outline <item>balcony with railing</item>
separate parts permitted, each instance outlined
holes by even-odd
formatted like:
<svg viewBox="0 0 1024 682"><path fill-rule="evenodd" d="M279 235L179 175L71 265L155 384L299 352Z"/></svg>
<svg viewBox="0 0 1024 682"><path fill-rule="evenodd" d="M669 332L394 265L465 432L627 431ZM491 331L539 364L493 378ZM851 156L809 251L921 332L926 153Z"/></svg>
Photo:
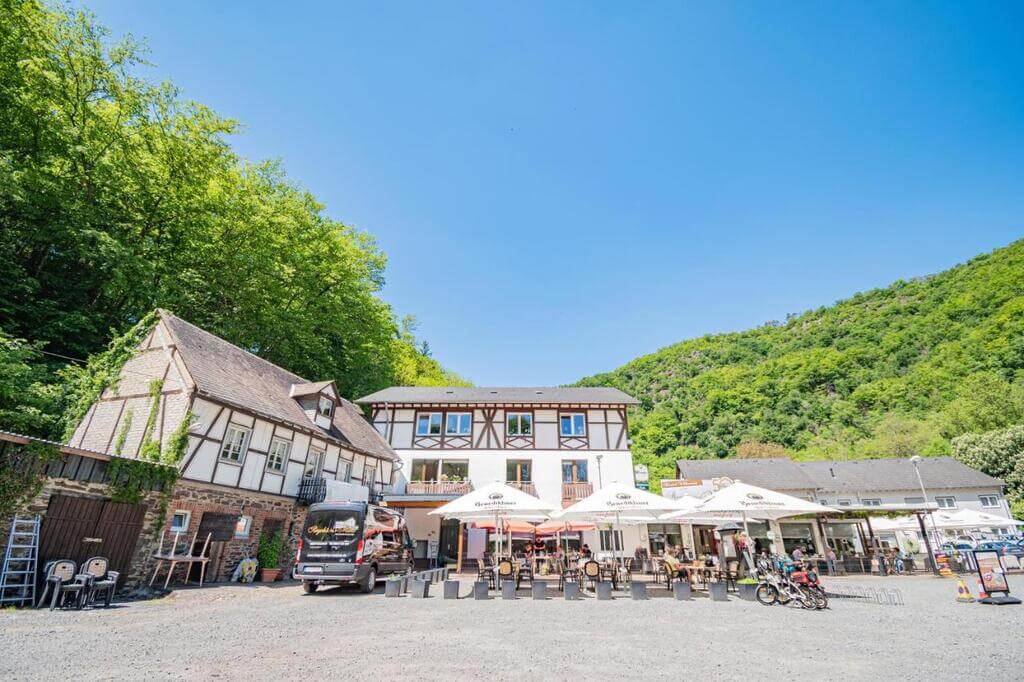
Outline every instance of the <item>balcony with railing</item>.
<svg viewBox="0 0 1024 682"><path fill-rule="evenodd" d="M405 495L412 495L447 496L455 497L460 496L472 491L472 484L468 481L409 481L406 485Z"/></svg>
<svg viewBox="0 0 1024 682"><path fill-rule="evenodd" d="M518 489L532 496L537 496L536 488L532 482L514 481L507 481L506 484L510 487Z"/></svg>
<svg viewBox="0 0 1024 682"><path fill-rule="evenodd" d="M574 483L563 483L562 488L562 498L563 508L575 503L589 496L593 493L593 487L592 483L586 482L576 482Z"/></svg>

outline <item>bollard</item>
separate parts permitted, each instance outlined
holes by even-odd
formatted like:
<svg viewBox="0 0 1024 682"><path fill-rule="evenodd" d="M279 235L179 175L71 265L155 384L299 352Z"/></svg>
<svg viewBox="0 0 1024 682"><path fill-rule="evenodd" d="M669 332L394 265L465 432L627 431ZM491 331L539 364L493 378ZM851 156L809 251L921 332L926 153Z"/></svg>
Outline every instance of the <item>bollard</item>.
<svg viewBox="0 0 1024 682"><path fill-rule="evenodd" d="M610 582L606 581L599 581L597 584L597 588L596 592L598 600L609 600L613 599L612 592L612 586Z"/></svg>
<svg viewBox="0 0 1024 682"><path fill-rule="evenodd" d="M580 585L576 582L566 582L564 585L564 598L567 600L578 600L580 597Z"/></svg>
<svg viewBox="0 0 1024 682"><path fill-rule="evenodd" d="M728 601L727 590L727 583L720 581L718 582L712 582L708 583L708 587L710 596L713 601Z"/></svg>
<svg viewBox="0 0 1024 682"><path fill-rule="evenodd" d="M692 588L689 582L684 581L680 581L673 584L673 592L676 600L688 601L692 599Z"/></svg>
<svg viewBox="0 0 1024 682"><path fill-rule="evenodd" d="M399 597L402 593L402 580L398 579L388 579L385 583L385 597Z"/></svg>
<svg viewBox="0 0 1024 682"><path fill-rule="evenodd" d="M411 584L411 596L415 598L427 598L429 595L429 588L431 583L427 580L413 580Z"/></svg>
<svg viewBox="0 0 1024 682"><path fill-rule="evenodd" d="M477 600L486 600L490 598L489 591L489 585L487 581L475 581L473 587L473 597Z"/></svg>
<svg viewBox="0 0 1024 682"><path fill-rule="evenodd" d="M443 599L459 599L459 591L460 583L456 580L445 580L443 584Z"/></svg>
<svg viewBox="0 0 1024 682"><path fill-rule="evenodd" d="M502 599L511 600L516 598L516 585L514 580L507 580L502 582L501 589Z"/></svg>
<svg viewBox="0 0 1024 682"><path fill-rule="evenodd" d="M630 589L632 600L645 600L648 598L646 586L646 583L638 582L631 582Z"/></svg>
<svg viewBox="0 0 1024 682"><path fill-rule="evenodd" d="M547 583L543 581L533 582L531 588L532 598L535 600L546 600L546 591Z"/></svg>

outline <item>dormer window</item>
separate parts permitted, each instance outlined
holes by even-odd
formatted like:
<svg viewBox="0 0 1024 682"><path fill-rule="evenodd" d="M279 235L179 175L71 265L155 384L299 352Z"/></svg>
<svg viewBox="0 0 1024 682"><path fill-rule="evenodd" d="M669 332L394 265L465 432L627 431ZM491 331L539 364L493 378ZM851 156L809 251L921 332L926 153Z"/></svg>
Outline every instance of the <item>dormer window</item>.
<svg viewBox="0 0 1024 682"><path fill-rule="evenodd" d="M329 419L331 418L333 413L334 403L329 397L321 395L318 402L318 414Z"/></svg>

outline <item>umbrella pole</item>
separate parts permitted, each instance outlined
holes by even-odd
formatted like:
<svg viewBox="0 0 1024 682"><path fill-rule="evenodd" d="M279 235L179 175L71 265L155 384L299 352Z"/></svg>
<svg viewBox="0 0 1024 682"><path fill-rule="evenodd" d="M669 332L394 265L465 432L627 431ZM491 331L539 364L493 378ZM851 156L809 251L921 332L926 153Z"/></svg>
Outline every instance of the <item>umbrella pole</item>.
<svg viewBox="0 0 1024 682"><path fill-rule="evenodd" d="M746 541L744 549L747 561L747 567L752 574L753 574L755 565L751 549L752 539L749 530L748 522L746 513L741 511L745 536L746 534Z"/></svg>

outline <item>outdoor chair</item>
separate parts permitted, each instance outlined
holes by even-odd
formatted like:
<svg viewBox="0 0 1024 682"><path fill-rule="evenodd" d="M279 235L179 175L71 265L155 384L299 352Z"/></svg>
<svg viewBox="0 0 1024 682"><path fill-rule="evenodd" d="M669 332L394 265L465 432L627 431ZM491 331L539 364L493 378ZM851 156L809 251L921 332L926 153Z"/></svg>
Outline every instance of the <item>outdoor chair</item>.
<svg viewBox="0 0 1024 682"><path fill-rule="evenodd" d="M104 595L104 607L109 607L116 588L120 572L108 571L108 560L104 557L93 557L88 560L83 567L83 574L89 576L87 595L85 602L90 605L94 603L96 596L101 593Z"/></svg>
<svg viewBox="0 0 1024 682"><path fill-rule="evenodd" d="M580 583L580 571L576 564L572 563L566 558L561 563L559 567L559 580L558 587L559 591L564 591L565 583L568 582Z"/></svg>
<svg viewBox="0 0 1024 682"><path fill-rule="evenodd" d="M496 578L493 565L490 565L489 556L485 556L485 559L476 559L478 566L477 581L486 581L490 589L496 589Z"/></svg>
<svg viewBox="0 0 1024 682"><path fill-rule="evenodd" d="M45 568L45 586L42 594L37 604L37 609L44 603L47 593L51 593L50 607L51 611L59 605L63 607L69 594L73 595L75 606L81 608L87 586L84 577L76 574L78 569L74 561L68 560L59 560L48 563Z"/></svg>
<svg viewBox="0 0 1024 682"><path fill-rule="evenodd" d="M599 563L593 560L589 560L583 564L582 572L584 580L587 581L596 591L596 584L600 581L601 573L601 568Z"/></svg>
<svg viewBox="0 0 1024 682"><path fill-rule="evenodd" d="M497 570L497 575L498 587L500 588L502 583L506 581L515 580L516 582L516 587L518 590L518 582L514 565L512 561L507 559L503 559L498 563Z"/></svg>
<svg viewBox="0 0 1024 682"><path fill-rule="evenodd" d="M664 560L659 557L652 557L652 563L654 582L657 583L665 580L667 586L671 587L671 580L665 567Z"/></svg>
<svg viewBox="0 0 1024 682"><path fill-rule="evenodd" d="M534 574L531 560L525 559L519 562L517 576L517 590L520 583L524 580L528 580L531 586L534 584Z"/></svg>

